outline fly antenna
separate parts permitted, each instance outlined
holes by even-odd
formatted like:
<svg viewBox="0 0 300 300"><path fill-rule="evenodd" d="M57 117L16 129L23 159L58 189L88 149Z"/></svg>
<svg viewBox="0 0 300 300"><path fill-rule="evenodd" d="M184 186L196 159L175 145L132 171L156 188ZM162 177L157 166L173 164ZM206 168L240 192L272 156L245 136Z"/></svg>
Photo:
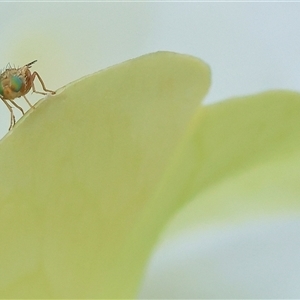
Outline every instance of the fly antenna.
<svg viewBox="0 0 300 300"><path fill-rule="evenodd" d="M30 68L32 64L33 64L38 61L36 60L33 61L25 65L26 66Z"/></svg>

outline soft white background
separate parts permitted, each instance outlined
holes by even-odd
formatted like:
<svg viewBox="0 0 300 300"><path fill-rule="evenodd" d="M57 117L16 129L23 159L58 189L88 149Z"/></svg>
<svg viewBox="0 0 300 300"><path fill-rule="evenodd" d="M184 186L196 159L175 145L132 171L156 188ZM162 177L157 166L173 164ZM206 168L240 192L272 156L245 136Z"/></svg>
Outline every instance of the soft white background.
<svg viewBox="0 0 300 300"><path fill-rule="evenodd" d="M32 68L39 72L48 88L57 89L83 76L128 59L159 50L167 50L190 54L201 58L212 67L212 86L204 103L215 102L231 96L254 93L268 89L281 88L299 90L300 51L299 24L300 3L260 2L158 2L147 3L143 2L83 2L61 2L0 3L1 16L0 21L1 34L0 67L5 68L8 63L21 66L36 59L39 61ZM6 133L9 121L9 113L4 104L0 108L0 137ZM34 102L41 97L28 96ZM17 103L24 103L20 98ZM23 108L28 108L25 102Z"/></svg>
<svg viewBox="0 0 300 300"><path fill-rule="evenodd" d="M74 80L112 65L153 51L166 50L189 54L200 57L212 67L212 85L209 93L205 100L206 105L233 96L254 93L270 89L290 89L299 91L300 49L300 3L251 2L212 2L193 3L157 2L149 3L143 2L103 3L81 2L49 3L36 2L28 3L0 3L1 16L0 21L1 34L0 67L4 68L9 63L21 66L36 59L39 61L32 68L39 72L48 88L57 89ZM208 280L208 284L198 284L203 281L202 262L197 265L199 269L193 270L192 266L196 265L195 261L207 262L200 254L215 253L209 260L223 262L233 260L237 255L240 259L244 251L236 252L236 237L240 236L242 240L250 229L246 225L244 232L242 227L236 233L229 232L223 235L222 239L228 238L226 259L217 253L219 237L219 233L214 233L207 240L207 233L197 232L192 239L178 238L178 242L169 247L162 247L154 258L149 276L140 297L200 297L199 290L203 290L203 285L209 290L205 295L219 296L209 291L216 291L220 285L216 278ZM9 112L3 103L0 107L0 138L6 134L9 123ZM248 264L244 272L236 273L232 270L233 278L242 279L246 276L237 275L254 271L252 278L266 268L262 266L252 271L251 252L247 257ZM275 227L281 228L284 236L290 232L287 228L299 228L299 224L287 222ZM269 289L263 284L265 292L256 297L276 296L266 293L278 285L279 277L270 282ZM267 226L265 231L275 246L280 244L276 234ZM256 283L251 281L249 289L257 290L262 283L259 275ZM181 279L169 283L170 274L179 274ZM42 97L28 94L29 99L34 102ZM255 235L258 239L251 241L256 245L261 243L262 236ZM261 264L266 261L263 256L253 262ZM27 110L27 105L21 99L17 101ZM291 295L294 295L295 285L291 285ZM270 272L262 278L269 278L274 272ZM287 257L292 253L284 253L282 257ZM179 261L177 254L182 253ZM230 291L230 284L225 289ZM276 294L283 297L287 294ZM294 274L296 279L300 274ZM164 277L168 283L163 283ZM298 247L300 242L296 239ZM256 224L253 230L257 230Z"/></svg>

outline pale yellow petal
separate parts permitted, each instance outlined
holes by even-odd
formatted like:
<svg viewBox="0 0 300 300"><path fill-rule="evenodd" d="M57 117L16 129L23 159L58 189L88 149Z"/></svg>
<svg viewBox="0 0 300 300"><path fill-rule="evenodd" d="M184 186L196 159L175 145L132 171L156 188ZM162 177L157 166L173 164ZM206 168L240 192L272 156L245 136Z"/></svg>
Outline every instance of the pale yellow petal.
<svg viewBox="0 0 300 300"><path fill-rule="evenodd" d="M153 214L151 221L145 228L137 227L168 164L176 145L184 133L189 120L201 100L207 92L210 80L209 67L194 57L167 52L159 52L128 61L68 85L59 93L40 102L35 110L26 114L0 143L0 244L0 297L13 298L118 298L129 298L134 296L146 261L155 240L158 226L162 225L162 219ZM160 203L156 209L160 211Z"/></svg>

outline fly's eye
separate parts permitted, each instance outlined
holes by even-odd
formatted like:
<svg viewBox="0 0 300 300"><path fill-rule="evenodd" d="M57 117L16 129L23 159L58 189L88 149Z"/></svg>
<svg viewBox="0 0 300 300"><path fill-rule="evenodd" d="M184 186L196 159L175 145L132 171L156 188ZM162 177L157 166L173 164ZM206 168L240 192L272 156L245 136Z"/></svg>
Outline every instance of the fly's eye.
<svg viewBox="0 0 300 300"><path fill-rule="evenodd" d="M19 92L21 89L23 82L21 78L15 75L13 76L12 76L10 80L11 88L14 92Z"/></svg>

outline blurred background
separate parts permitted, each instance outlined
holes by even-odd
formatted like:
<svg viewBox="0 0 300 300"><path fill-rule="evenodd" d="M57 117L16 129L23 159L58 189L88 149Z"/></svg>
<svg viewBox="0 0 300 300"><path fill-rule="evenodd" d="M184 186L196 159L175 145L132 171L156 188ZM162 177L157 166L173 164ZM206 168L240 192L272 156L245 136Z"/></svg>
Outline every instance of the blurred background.
<svg viewBox="0 0 300 300"><path fill-rule="evenodd" d="M48 88L55 90L75 80L107 67L150 52L165 50L193 55L204 60L212 68L212 86L205 100L206 104L222 100L228 97L258 92L269 89L288 89L299 90L300 48L299 32L300 28L299 15L300 3L244 2L183 2L107 2L64 2L0 3L2 14L0 22L2 34L2 45L0 49L0 68L4 69L8 63L16 66L20 66L37 59L32 69L39 72ZM0 105L0 137L6 133L9 121L9 113L5 105ZM29 99L35 102L41 96L29 95ZM23 100L19 99L18 103L23 104Z"/></svg>
<svg viewBox="0 0 300 300"><path fill-rule="evenodd" d="M0 4L2 15L0 21L2 35L0 53L0 67L4 69L8 63L19 67L34 60L38 60L32 68L40 73L47 88L56 90L77 79L126 60L151 52L165 50L188 54L201 58L212 68L212 86L204 102L208 104L223 100L229 97L250 94L272 89L289 89L299 91L300 49L299 29L300 2L262 2L255 2L97 2L33 2L23 3L5 2ZM170 244L159 247L151 262L140 293L140 298L149 298L176 297L183 298L200 297L199 290L206 288L213 290L223 285L205 275L204 259L201 253L216 253L209 259L216 262L223 259L224 251L218 253L220 238L218 232L211 234L208 240L206 232L194 232L177 238ZM290 231L291 220L276 225L277 231L273 232L267 225L265 230L274 244L281 244L276 238L278 230L283 230L283 237ZM0 137L6 135L9 124L9 112L3 103L0 107ZM237 248L236 236L244 237L249 227L245 226L245 232L240 228L236 233L223 233L222 239L228 238L232 243L226 248L227 253ZM246 243L238 255L235 251L230 257L241 257L249 247ZM34 103L43 97L29 94L28 99ZM241 277L239 271L233 276L249 284L249 279ZM27 104L20 98L17 102L27 110ZM203 267L201 277L198 268L192 272L193 266ZM257 278L256 283L250 282L250 288L254 289L259 282ZM266 240L262 233L256 243ZM176 274L187 281L179 280ZM264 224L258 231L263 232ZM193 257L200 261L197 265ZM20 115L17 110L16 115L19 119ZM274 285L274 281L270 280L270 284ZM211 295L209 291L204 295ZM266 286L265 281L261 285Z"/></svg>

